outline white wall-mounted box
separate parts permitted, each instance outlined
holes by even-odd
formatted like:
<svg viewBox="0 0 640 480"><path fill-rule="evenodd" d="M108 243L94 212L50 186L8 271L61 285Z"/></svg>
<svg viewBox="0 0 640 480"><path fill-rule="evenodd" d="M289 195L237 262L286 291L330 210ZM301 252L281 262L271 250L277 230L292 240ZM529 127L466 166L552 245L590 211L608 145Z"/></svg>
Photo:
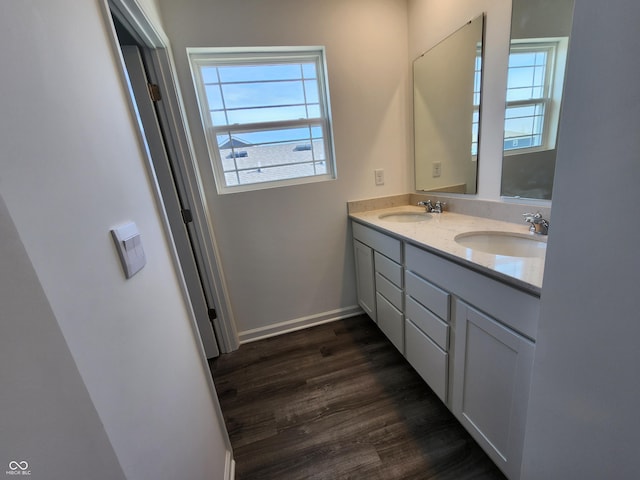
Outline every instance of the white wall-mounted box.
<svg viewBox="0 0 640 480"><path fill-rule="evenodd" d="M141 241L141 237L136 225L134 222L131 222L115 228L110 231L114 240L122 265L126 278L130 278L143 268L146 263L146 258Z"/></svg>

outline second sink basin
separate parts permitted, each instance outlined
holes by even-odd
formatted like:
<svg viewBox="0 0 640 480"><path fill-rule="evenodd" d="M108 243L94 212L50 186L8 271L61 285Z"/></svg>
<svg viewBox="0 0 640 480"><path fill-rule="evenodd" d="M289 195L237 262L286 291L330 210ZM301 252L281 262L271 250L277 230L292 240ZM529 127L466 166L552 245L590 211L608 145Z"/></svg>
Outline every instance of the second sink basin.
<svg viewBox="0 0 640 480"><path fill-rule="evenodd" d="M400 222L404 223L411 222L419 222L427 220L431 218L431 214L424 212L394 212L394 213L381 214L378 218L382 220L396 222Z"/></svg>
<svg viewBox="0 0 640 480"><path fill-rule="evenodd" d="M546 252L546 239L526 234L522 234L507 232L501 232L490 231L486 232L471 232L459 234L455 238L456 243L470 249L492 254L497 255L520 257L543 257Z"/></svg>

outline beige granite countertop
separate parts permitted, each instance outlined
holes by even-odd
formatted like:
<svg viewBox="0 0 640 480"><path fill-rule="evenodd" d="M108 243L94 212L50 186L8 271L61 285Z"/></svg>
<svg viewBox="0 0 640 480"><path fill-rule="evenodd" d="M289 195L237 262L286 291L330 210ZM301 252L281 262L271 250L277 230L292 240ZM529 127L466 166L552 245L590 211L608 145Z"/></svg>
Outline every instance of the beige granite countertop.
<svg viewBox="0 0 640 480"><path fill-rule="evenodd" d="M544 269L544 258L534 257L517 257L496 255L466 248L457 243L454 239L458 234L469 232L505 232L530 235L527 223L520 224L461 214L446 211L440 214L432 213L427 220L418 222L399 222L385 220L379 216L396 212L424 212L425 208L408 205L404 205L367 211L351 212L349 217L362 223L437 253L455 262L535 295L540 296ZM536 239L546 241L546 237L537 236Z"/></svg>

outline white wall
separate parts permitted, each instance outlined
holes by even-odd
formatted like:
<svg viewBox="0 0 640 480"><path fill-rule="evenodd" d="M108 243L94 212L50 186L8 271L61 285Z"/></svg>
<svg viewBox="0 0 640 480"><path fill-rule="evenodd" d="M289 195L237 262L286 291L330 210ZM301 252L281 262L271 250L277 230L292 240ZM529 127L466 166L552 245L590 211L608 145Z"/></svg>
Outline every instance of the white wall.
<svg viewBox="0 0 640 480"><path fill-rule="evenodd" d="M575 0L555 0L551 2L534 2L518 1L513 8L513 18L519 19L512 25L511 34L511 39L517 39L555 37L568 37L570 33Z"/></svg>
<svg viewBox="0 0 640 480"><path fill-rule="evenodd" d="M350 200L404 193L413 186L407 152L410 112L408 93L407 35L406 3L395 0L327 0L320 2L301 2L297 0L218 0L214 1L188 0L178 2L160 1L166 33L171 41L195 146L206 189L238 329L244 337L262 334L271 330L250 331L287 321L303 320L310 316L329 318L353 311L356 301L351 242L347 227L346 202ZM216 193L199 116L185 49L192 46L326 45L338 177L335 181L220 196ZM376 187L374 181L375 168L385 169L385 186Z"/></svg>
<svg viewBox="0 0 640 480"><path fill-rule="evenodd" d="M640 429L640 385L638 381L640 324L638 233L637 209L640 202L640 135L640 65L638 61L640 4L635 0L614 0L604 3L597 0L577 0L569 56L554 189L554 226L549 239L523 464L525 479L618 479L637 478L640 465L638 433Z"/></svg>
<svg viewBox="0 0 640 480"><path fill-rule="evenodd" d="M2 387L0 391L0 469L7 471L10 462L26 462L33 478L86 478L112 480L125 478L119 463L75 364L2 198L0 195L0 273L0 359L0 376Z"/></svg>
<svg viewBox="0 0 640 480"><path fill-rule="evenodd" d="M171 247L164 234L130 110L99 3L76 0L35 0L28 2L0 2L0 63L4 65L0 90L0 191L90 398L127 479L219 478L224 465L226 450L224 429L217 414L206 368L171 258ZM132 280L125 280L108 229L131 219L138 224L149 263ZM16 415L29 426L42 421L47 411L24 412L18 407L7 409L3 406L2 415ZM26 366L12 363L12 371L32 373ZM3 282L11 281L14 272L1 270ZM45 460L33 457L33 465L46 470ZM58 395L65 384L60 382L50 394ZM11 316L1 322L18 323L19 317ZM31 301L28 289L21 301ZM57 347L63 360L67 351ZM28 346L43 341L29 339ZM43 438L54 443L58 438ZM100 432L88 426L99 437Z"/></svg>
<svg viewBox="0 0 640 480"><path fill-rule="evenodd" d="M478 193L474 198L499 201L500 197L506 81L511 18L511 0L457 0L453 1L431 0L408 0L408 20L409 48L408 60L409 64L422 53L433 46L470 20L485 12L485 32L481 119L481 130L478 171ZM409 159L410 166L414 160Z"/></svg>

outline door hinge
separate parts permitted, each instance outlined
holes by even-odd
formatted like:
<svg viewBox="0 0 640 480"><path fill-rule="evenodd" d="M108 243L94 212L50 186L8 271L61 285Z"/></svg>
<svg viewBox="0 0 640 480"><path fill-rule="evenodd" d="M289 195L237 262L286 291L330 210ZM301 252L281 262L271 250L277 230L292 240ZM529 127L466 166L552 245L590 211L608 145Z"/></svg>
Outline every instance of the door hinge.
<svg viewBox="0 0 640 480"><path fill-rule="evenodd" d="M210 308L208 311L209 319L211 320L213 320L217 319L217 313L215 309L214 308Z"/></svg>
<svg viewBox="0 0 640 480"><path fill-rule="evenodd" d="M183 209L181 212L184 224L188 224L192 222L193 222L193 216L191 210L187 209Z"/></svg>
<svg viewBox="0 0 640 480"><path fill-rule="evenodd" d="M150 97L153 102L157 102L161 100L160 87L156 84L149 83L148 86L149 93Z"/></svg>

